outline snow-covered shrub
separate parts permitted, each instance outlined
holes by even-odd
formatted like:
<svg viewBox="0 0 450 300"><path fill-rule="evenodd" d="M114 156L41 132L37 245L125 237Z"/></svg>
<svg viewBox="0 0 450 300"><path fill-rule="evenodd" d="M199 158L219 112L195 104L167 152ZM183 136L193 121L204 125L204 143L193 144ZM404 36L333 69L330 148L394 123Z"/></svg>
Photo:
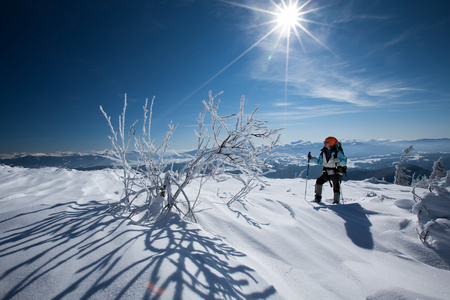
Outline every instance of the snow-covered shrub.
<svg viewBox="0 0 450 300"><path fill-rule="evenodd" d="M219 94L214 96L209 92L209 101L203 101L204 111L198 116L197 149L193 155L189 156L188 160L182 169L176 172L168 168L170 164L166 155L170 139L176 127L169 123L169 129L160 146L156 147L150 136L153 100L149 111L147 99L144 108L144 119L141 137L137 137L134 128L135 122L130 128L130 133L125 138L125 126L126 96L123 112L119 119L119 137L104 110L100 107L107 121L113 135L110 139L113 146L112 157L123 170L124 191L125 195L120 204L129 215L143 214L141 221L145 222L157 217L164 209L172 210L189 219L195 221L194 210L203 184L208 180L223 174L227 174L241 181L244 187L228 200L228 204L243 197L259 184L260 176L270 171L271 167L268 163L273 151L279 144L279 129L269 129L266 122L254 118L257 108L248 116L244 116L244 107L245 97L241 98L240 112L226 116L219 116L218 109L220 101L215 99ZM139 156L136 166L131 167L127 159L130 136L134 136L134 146ZM199 189L195 199L185 192L186 186L195 180L199 182ZM206 128L204 121L209 114L211 121L209 128Z"/></svg>
<svg viewBox="0 0 450 300"><path fill-rule="evenodd" d="M396 167L396 169L394 183L395 184L407 186L410 185L410 184L409 179L410 181L411 176L406 173L406 168L400 164L406 159L406 155L413 150L413 145L411 145L403 151L402 155Z"/></svg>
<svg viewBox="0 0 450 300"><path fill-rule="evenodd" d="M406 186L409 186L410 184L409 180L411 179L411 176L405 172L408 170L403 166L399 164L396 167L395 175L394 184Z"/></svg>
<svg viewBox="0 0 450 300"><path fill-rule="evenodd" d="M111 141L113 149L108 153L108 158L115 162L122 174L119 175L124 185L121 201L110 209L120 214L126 214L130 217L139 214L143 211L142 221L147 221L158 216L163 206L163 198L164 182L161 176L168 164L163 160L166 150L169 143L169 139L175 128L169 123L169 131L159 147L155 146L153 141L150 140L151 114L154 97L150 107L150 117L147 116L148 112L148 99L146 99L144 110L144 120L143 124L142 137L137 137L134 127L137 121L132 124L128 132L125 131L127 100L127 95L125 94L123 111L119 118L119 132L117 132L111 122L111 118L106 113L100 105L100 109L107 121L112 134L109 138ZM129 161L128 157L130 154L130 143L132 135L134 139L134 150L138 152L140 158L132 165ZM147 124L148 119L148 130L146 129Z"/></svg>
<svg viewBox="0 0 450 300"><path fill-rule="evenodd" d="M119 132L117 132L111 122L111 118L105 112L100 105L100 109L107 121L112 134L113 135L108 137L111 141L113 148L109 153L108 158L115 162L121 168L122 172L121 178L124 185L124 196L122 200L126 206L130 203L130 193L133 189L133 184L135 177L134 170L128 162L127 155L129 149L131 137L131 130L126 136L125 125L125 121L127 102L127 96L125 93L123 111L119 118Z"/></svg>
<svg viewBox="0 0 450 300"><path fill-rule="evenodd" d="M448 171L447 172L445 180L445 187L449 187L450 185L450 170Z"/></svg>
<svg viewBox="0 0 450 300"><path fill-rule="evenodd" d="M420 200L413 207L413 213L417 214L418 218L418 228L417 230L420 238L424 244L432 248L436 251L445 255L448 255L448 249L450 249L450 239L448 238L450 235L450 193L448 189L444 187L443 180L440 184L433 187L433 192L429 192L422 197L418 197L413 191L415 198Z"/></svg>
<svg viewBox="0 0 450 300"><path fill-rule="evenodd" d="M164 198L166 194L167 186L167 176L162 176L168 168L172 161L167 159L166 156L170 143L170 139L177 126L171 123L167 124L169 128L159 146L151 138L151 124L152 110L155 97L151 101L150 109L148 109L148 99L146 99L145 104L143 108L144 112L142 131L142 135L138 137L135 130L131 128L134 138L134 147L138 154L137 166L135 170L136 174L136 180L139 184L140 188L136 194L146 194L145 200L139 207L139 204L135 206L134 213L145 212L142 220L148 220L157 217L164 207Z"/></svg>
<svg viewBox="0 0 450 300"><path fill-rule="evenodd" d="M443 161L443 157L440 157L439 160L434 163L433 168L432 174L430 176L430 180L438 180L445 177L447 172L444 166Z"/></svg>
<svg viewBox="0 0 450 300"><path fill-rule="evenodd" d="M423 175L419 177L419 175L416 179L413 174L411 184L412 187L426 188L425 189L429 188L430 184L430 182L429 178L425 175Z"/></svg>
<svg viewBox="0 0 450 300"><path fill-rule="evenodd" d="M427 176L423 175L419 178L419 177L416 178L412 177L411 186L416 187L432 189L435 185L439 185L442 178L447 178L447 172L443 164L443 159L441 156L440 159L434 163L432 173L429 178ZM443 184L447 187L449 185Z"/></svg>
<svg viewBox="0 0 450 300"><path fill-rule="evenodd" d="M175 200L186 185L198 177L203 181L226 172L243 183L243 188L229 200L229 204L239 198L243 197L256 186L260 176L264 175L271 167L268 162L272 152L279 144L279 129L268 129L266 121L256 120L254 116L258 108L254 110L252 115L244 116L244 106L245 98L241 97L240 109L239 113L222 117L218 113L218 107L220 100L214 101L220 93L214 96L209 92L209 102L203 101L204 111L199 115L197 136L198 142L197 150L182 170L183 177L180 181L179 187L174 196ZM205 127L204 121L207 114L211 117L210 133Z"/></svg>

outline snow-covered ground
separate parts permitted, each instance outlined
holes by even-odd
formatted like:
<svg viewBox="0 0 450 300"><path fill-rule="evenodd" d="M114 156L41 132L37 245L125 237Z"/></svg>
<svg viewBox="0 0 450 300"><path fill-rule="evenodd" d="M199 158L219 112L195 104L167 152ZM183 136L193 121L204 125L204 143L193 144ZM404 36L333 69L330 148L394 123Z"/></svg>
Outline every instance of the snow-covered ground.
<svg viewBox="0 0 450 300"><path fill-rule="evenodd" d="M305 179L269 179L240 202L235 202L229 207L225 204L230 191L239 187L231 178L223 182L210 182L204 186L197 212L198 225L183 221L175 214L168 214L164 220L150 226L141 226L128 219L114 217L109 210L110 204L119 200L122 186L114 172L109 170L85 172L51 168L29 169L0 166L0 298L6 299L286 299L450 299L450 269L449 246L448 222L440 222L443 234L432 236L440 247L433 247L433 241L426 247L417 235L418 217L411 210L414 204L411 188L374 180L346 181L343 185L344 205L331 205L331 187L324 185L325 205L312 204L314 179L308 180L307 201L305 201ZM429 201L432 197L426 190L416 189L417 193ZM448 189L435 197L448 197ZM196 190L191 186L186 192L196 195Z"/></svg>

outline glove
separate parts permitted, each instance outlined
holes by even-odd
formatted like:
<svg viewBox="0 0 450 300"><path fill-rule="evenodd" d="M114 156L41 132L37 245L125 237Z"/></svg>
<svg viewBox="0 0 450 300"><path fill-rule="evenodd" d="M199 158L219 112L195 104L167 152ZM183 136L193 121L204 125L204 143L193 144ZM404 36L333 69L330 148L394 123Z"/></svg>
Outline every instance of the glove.
<svg viewBox="0 0 450 300"><path fill-rule="evenodd" d="M311 160L313 158L311 154L311 152L309 152L307 158L308 156L308 160Z"/></svg>
<svg viewBox="0 0 450 300"><path fill-rule="evenodd" d="M331 159L329 160L332 162L337 164L337 163L341 162L341 159L335 157L337 156L334 154L333 154Z"/></svg>

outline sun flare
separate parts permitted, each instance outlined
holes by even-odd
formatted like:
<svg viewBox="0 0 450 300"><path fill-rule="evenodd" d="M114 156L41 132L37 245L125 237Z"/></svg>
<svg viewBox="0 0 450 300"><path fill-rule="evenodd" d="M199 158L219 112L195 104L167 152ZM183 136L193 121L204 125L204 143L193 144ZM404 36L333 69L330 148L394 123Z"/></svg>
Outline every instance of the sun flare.
<svg viewBox="0 0 450 300"><path fill-rule="evenodd" d="M268 32L247 50L253 48L275 32L278 32L278 38L275 39L275 43L272 49L272 53L268 56L268 60L271 60L276 49L284 43L280 42L285 38L286 42L285 54L286 52L285 67L285 99L287 96L288 77L289 67L289 58L292 46L293 36L298 42L305 55L307 53L303 39L310 38L332 53L335 53L329 48L310 31L308 24L326 25L306 17L324 8L326 6L321 6L316 1L312 0L300 1L302 0L267 0L267 6L252 6L242 3L238 3L227 0L221 0L224 2L251 10L258 14L264 15L272 18L266 22L260 23L259 26L270 26Z"/></svg>
<svg viewBox="0 0 450 300"><path fill-rule="evenodd" d="M281 25L283 29L289 31L297 26L298 26L298 22L300 21L300 16L299 9L296 4L291 4L288 6L280 8L280 10L277 14L276 21L280 27Z"/></svg>
<svg viewBox="0 0 450 300"><path fill-rule="evenodd" d="M271 61L276 49L283 44L281 40L286 39L286 47L284 51L286 53L285 64L285 100L287 97L288 78L289 68L289 59L292 39L291 35L296 38L304 53L307 54L302 38L309 37L333 54L336 54L314 35L308 28L307 24L311 24L326 25L321 23L307 18L308 14L312 15L326 6L321 6L314 0L308 0L304 1L298 0L273 0L259 1L260 6L253 6L246 4L247 0L220 0L220 1L237 7L241 7L252 11L263 16L268 16L271 18L265 22L258 23L257 27L261 27L270 26L266 32L262 32L262 36L253 44L215 74L190 95L181 102L184 102L235 63L274 33L279 33L271 52L268 56L268 61Z"/></svg>

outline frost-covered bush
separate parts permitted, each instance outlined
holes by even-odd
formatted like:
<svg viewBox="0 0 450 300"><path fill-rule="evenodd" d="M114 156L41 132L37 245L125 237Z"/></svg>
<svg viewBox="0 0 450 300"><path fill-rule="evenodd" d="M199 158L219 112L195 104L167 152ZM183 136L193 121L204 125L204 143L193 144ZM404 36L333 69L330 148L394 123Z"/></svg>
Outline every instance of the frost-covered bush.
<svg viewBox="0 0 450 300"><path fill-rule="evenodd" d="M122 181L124 185L124 191L125 195L122 199L125 203L129 203L133 184L135 175L131 166L128 162L127 157L126 157L129 149L131 137L131 131L129 132L125 130L125 125L127 101L127 95L125 94L123 111L119 118L119 132L117 132L111 122L111 118L106 114L100 105L100 109L107 121L112 134L109 138L113 147L113 148L108 156L108 158L114 161L123 171L121 177Z"/></svg>
<svg viewBox="0 0 450 300"><path fill-rule="evenodd" d="M413 175L412 179L411 186L415 187L426 188L430 189L434 186L440 184L441 179L445 178L445 183L443 185L448 186L447 182L448 174L443 164L443 159L441 156L440 159L434 163L432 173L429 178L427 176L423 175L419 178L420 177L415 178Z"/></svg>
<svg viewBox="0 0 450 300"><path fill-rule="evenodd" d="M183 178L181 179L179 189L174 193L175 199L186 185L196 178L203 180L222 174L227 173L242 182L243 188L229 200L229 204L245 195L258 184L260 177L269 171L271 167L268 162L272 152L279 144L279 129L271 129L267 128L267 122L255 119L256 108L249 116L244 116L244 106L245 98L241 97L240 109L239 113L222 117L218 113L218 107L220 100L215 100L219 94L212 96L210 91L209 102L203 101L204 107L204 112L198 116L198 129L196 133L198 141L197 150L190 160L182 169ZM207 115L211 117L209 129L205 128L204 121Z"/></svg>
<svg viewBox="0 0 450 300"><path fill-rule="evenodd" d="M443 159L443 157L440 157L439 160L434 163L433 168L432 174L430 176L430 180L438 180L445 177L447 172L444 166Z"/></svg>
<svg viewBox="0 0 450 300"><path fill-rule="evenodd" d="M442 255L450 258L448 251L450 248L450 192L444 185L444 181L442 180L439 185L434 186L433 190L429 192L422 197L417 197L414 192L415 199L421 199L413 206L413 213L417 214L418 218L418 228L417 230L420 238L424 244L432 248Z"/></svg>
<svg viewBox="0 0 450 300"><path fill-rule="evenodd" d="M228 204L243 197L259 184L261 176L272 170L268 162L274 149L279 145L279 129L271 129L267 127L267 122L255 118L256 108L251 115L244 115L244 107L245 97L241 98L240 109L238 113L226 116L220 116L218 111L220 100L216 99L220 93L214 96L209 92L209 101L203 101L204 109L198 118L197 143L197 149L194 154L189 156L188 160L179 172L169 168L171 162L167 157L167 151L170 144L170 139L176 127L170 123L168 131L160 146L156 146L150 136L153 99L149 111L147 99L144 108L144 119L142 131L142 136L138 137L134 128L137 121L131 125L129 135L125 134L126 95L122 114L119 118L119 133L115 131L109 116L100 108L108 122L112 134L110 138L113 148L110 158L117 162L123 172L121 176L124 184L124 196L118 205L119 211L134 215L140 215L140 222L146 222L158 217L165 210L172 210L189 219L195 221L194 211L203 185L207 180L216 178L220 175L227 174L239 180L242 184L242 189L229 199ZM137 162L133 167L128 160L131 135L134 139L134 147L139 156ZM185 188L195 180L199 183L199 190L194 197L185 193ZM209 126L204 125L206 117L210 117Z"/></svg>
<svg viewBox="0 0 450 300"><path fill-rule="evenodd" d="M406 173L406 168L400 164L406 159L406 158L409 152L413 151L413 145L411 145L403 151L402 155L396 167L396 169L394 183L395 184L407 186L411 184L410 183L411 176Z"/></svg>
<svg viewBox="0 0 450 300"><path fill-rule="evenodd" d="M414 187L425 188L425 189L429 188L430 184L430 180L429 179L426 175L418 176L417 178L413 175L411 183L411 186Z"/></svg>

